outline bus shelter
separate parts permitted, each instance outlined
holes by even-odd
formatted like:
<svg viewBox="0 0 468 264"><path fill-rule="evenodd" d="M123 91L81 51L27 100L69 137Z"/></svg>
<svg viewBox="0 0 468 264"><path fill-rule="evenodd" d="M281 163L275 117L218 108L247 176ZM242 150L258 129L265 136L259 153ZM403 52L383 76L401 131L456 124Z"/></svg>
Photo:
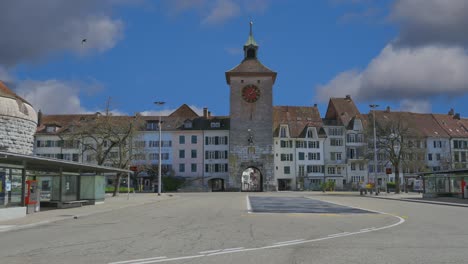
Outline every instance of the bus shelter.
<svg viewBox="0 0 468 264"><path fill-rule="evenodd" d="M128 170L68 161L0 151L0 219L4 219L11 218L8 209L15 214L23 214L24 209L30 204L39 204L41 200L48 200L48 202L58 207L64 207L77 203L81 206L83 204L93 204L97 201L104 200L105 192L105 178L104 174L113 173L122 173L129 176L132 171Z"/></svg>
<svg viewBox="0 0 468 264"><path fill-rule="evenodd" d="M426 197L451 197L468 198L468 189L466 184L468 181L468 169L459 169L455 170L438 171L426 173L421 173L423 180L424 193L423 196Z"/></svg>

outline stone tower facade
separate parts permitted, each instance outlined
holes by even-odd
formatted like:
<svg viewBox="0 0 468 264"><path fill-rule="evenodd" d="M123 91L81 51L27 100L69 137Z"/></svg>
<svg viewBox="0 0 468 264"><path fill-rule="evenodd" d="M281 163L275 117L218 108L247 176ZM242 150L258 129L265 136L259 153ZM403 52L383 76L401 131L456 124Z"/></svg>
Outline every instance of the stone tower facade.
<svg viewBox="0 0 468 264"><path fill-rule="evenodd" d="M245 191L264 191L275 190L274 172L273 143L273 102L272 98L273 94L273 87L277 74L263 65L257 58L258 46L253 37L251 22L250 33L248 40L244 46L244 58L242 62L231 70L226 72L226 78L227 82L230 86L230 122L229 143L230 147L229 154L229 176L228 187ZM245 175L255 170L255 187L250 189L246 188Z"/></svg>
<svg viewBox="0 0 468 264"><path fill-rule="evenodd" d="M37 126L37 114L31 105L26 101L11 91L4 83L0 81L0 151L5 151L14 153L31 155L33 153L34 141L34 136Z"/></svg>

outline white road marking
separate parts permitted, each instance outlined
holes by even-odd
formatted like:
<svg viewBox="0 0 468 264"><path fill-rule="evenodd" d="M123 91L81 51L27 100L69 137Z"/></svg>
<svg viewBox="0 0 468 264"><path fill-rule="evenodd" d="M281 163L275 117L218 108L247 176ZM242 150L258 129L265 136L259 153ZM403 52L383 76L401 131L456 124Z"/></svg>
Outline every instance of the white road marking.
<svg viewBox="0 0 468 264"><path fill-rule="evenodd" d="M343 232L341 233L340 233L328 235L328 237L331 237L342 236L350 233L348 232Z"/></svg>
<svg viewBox="0 0 468 264"><path fill-rule="evenodd" d="M252 213L252 210L249 196L247 194L246 197L247 209L248 213Z"/></svg>
<svg viewBox="0 0 468 264"><path fill-rule="evenodd" d="M221 251L221 249L217 249L219 250L212 250L198 252L201 254L207 254Z"/></svg>
<svg viewBox="0 0 468 264"><path fill-rule="evenodd" d="M146 264L155 263L171 261L181 260L186 259L190 259L202 257L207 256L205 255L195 255L191 256L187 256L181 257L169 258L157 260L152 261L140 262L134 262L131 264Z"/></svg>
<svg viewBox="0 0 468 264"><path fill-rule="evenodd" d="M223 252L230 251L234 251L244 249L244 247L239 247L237 248L233 248L223 249Z"/></svg>
<svg viewBox="0 0 468 264"><path fill-rule="evenodd" d="M393 224L377 228L373 227L354 232L345 232L315 239L305 240L301 240L299 239L295 242L290 241L287 243L275 244L268 246L253 248L240 248L238 249L234 248L227 251L215 251L212 253L189 256L170 258L159 259L142 262L127 262L125 263L138 264L145 264L174 261L185 259L191 259L203 257L206 257L224 254L262 250L266 249L283 247L300 244L303 244L344 237L360 234L382 230L387 229L403 224L406 221L402 217L395 215L378 211L366 209L329 202L330 203L353 208L372 212L391 216L397 218L399 221ZM249 209L250 205L249 200L247 195L247 206ZM114 262L108 264L119 264ZM135 261L140 261L138 260L132 260Z"/></svg>
<svg viewBox="0 0 468 264"><path fill-rule="evenodd" d="M304 241L306 239L299 239L295 240L287 241L272 243L275 245L286 244L291 243Z"/></svg>
<svg viewBox="0 0 468 264"><path fill-rule="evenodd" d="M111 264L117 264L134 263L140 261L158 260L161 259L168 258L165 256L161 256L163 257L157 257L141 259L137 259L124 261L114 262L108 263Z"/></svg>

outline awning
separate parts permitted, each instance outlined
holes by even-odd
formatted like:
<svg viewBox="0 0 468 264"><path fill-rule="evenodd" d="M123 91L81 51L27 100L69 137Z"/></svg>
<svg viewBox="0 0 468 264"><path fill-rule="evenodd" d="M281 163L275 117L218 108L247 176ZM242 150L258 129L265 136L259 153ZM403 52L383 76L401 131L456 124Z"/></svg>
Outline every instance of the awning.
<svg viewBox="0 0 468 264"><path fill-rule="evenodd" d="M62 172L81 173L113 173L117 172L126 173L133 173L133 171L111 167L101 166L56 159L47 158L30 155L20 154L8 152L0 151L0 164L12 165L21 166L27 170L49 172L57 172L64 171Z"/></svg>

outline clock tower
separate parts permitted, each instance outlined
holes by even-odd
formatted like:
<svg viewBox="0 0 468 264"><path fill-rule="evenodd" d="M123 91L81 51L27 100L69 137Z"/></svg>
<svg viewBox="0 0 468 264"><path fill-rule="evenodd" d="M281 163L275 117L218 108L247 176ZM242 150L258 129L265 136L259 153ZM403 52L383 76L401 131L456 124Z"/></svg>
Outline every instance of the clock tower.
<svg viewBox="0 0 468 264"><path fill-rule="evenodd" d="M274 180L273 133L273 109L272 102L273 86L277 73L264 66L258 59L258 46L253 36L252 29L253 22L250 22L250 33L247 41L244 46L244 58L240 64L225 73L227 83L230 87L230 125L229 176L228 187L245 191L267 191L276 189Z"/></svg>

